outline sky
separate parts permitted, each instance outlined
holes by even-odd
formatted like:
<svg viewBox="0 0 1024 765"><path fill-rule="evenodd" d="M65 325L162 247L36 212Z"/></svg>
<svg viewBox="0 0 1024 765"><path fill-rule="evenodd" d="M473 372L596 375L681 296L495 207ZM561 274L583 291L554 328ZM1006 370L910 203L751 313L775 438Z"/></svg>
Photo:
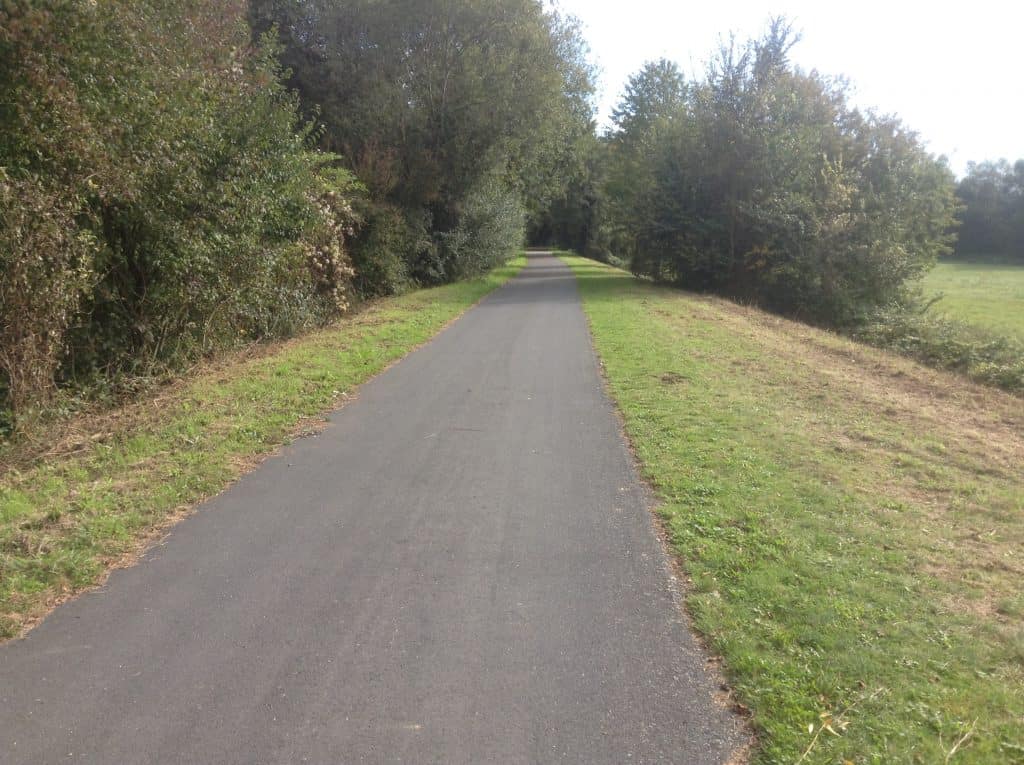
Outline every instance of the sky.
<svg viewBox="0 0 1024 765"><path fill-rule="evenodd" d="M628 78L648 60L664 57L677 61L688 76L702 73L706 62L722 37L733 31L740 41L761 33L771 15L786 15L803 37L790 56L802 69L847 77L852 85L854 105L900 116L908 127L918 132L932 153L945 155L956 174L962 174L969 160L1024 158L1024 4L1020 0L951 2L920 2L863 0L855 3L826 0L781 0L773 4L743 0L704 0L698 4L662 0L552 0L562 12L579 17L600 73L599 122L604 125Z"/></svg>

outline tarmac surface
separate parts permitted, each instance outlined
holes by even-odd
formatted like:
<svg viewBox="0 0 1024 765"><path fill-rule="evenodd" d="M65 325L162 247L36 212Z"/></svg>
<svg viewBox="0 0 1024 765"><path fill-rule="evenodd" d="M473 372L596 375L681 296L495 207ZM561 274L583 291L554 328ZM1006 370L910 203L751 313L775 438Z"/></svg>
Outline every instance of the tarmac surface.
<svg viewBox="0 0 1024 765"><path fill-rule="evenodd" d="M357 397L332 415L325 432L289 445L181 523L133 568L114 572L105 586L59 608L25 638L0 646L0 763L549 763L665 763L722 765L746 739L732 714L713 700L716 680L706 672L706 658L688 632L645 493L604 390L572 272L554 257L534 253L525 269L429 343L359 389Z"/></svg>

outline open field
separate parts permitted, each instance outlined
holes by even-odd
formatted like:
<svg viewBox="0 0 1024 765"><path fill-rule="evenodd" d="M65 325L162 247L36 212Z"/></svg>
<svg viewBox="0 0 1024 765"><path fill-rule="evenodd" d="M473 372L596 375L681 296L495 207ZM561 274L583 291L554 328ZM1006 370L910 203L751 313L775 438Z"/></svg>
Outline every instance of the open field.
<svg viewBox="0 0 1024 765"><path fill-rule="evenodd" d="M941 262L921 282L927 297L942 292L944 298L931 309L937 313L998 333L1012 335L1024 341L1024 266L994 265L959 262Z"/></svg>
<svg viewBox="0 0 1024 765"><path fill-rule="evenodd" d="M723 661L738 702L748 708L761 743L753 758L760 763L1024 763L1024 471L1024 411L1020 399L815 329L719 299L651 286L619 270L581 258L565 257L577 274L597 349L642 467L662 500L660 510L672 544L691 583L686 602L696 626Z"/></svg>
<svg viewBox="0 0 1024 765"><path fill-rule="evenodd" d="M377 302L334 326L288 342L258 348L254 357L230 359L212 366L159 393L153 400L93 418L79 418L50 434L48 449L27 453L26 446L7 446L0 456L0 638L16 635L60 600L98 582L110 567L130 558L145 541L205 497L215 494L282 443L317 427L319 414L343 402L347 392L438 332L448 322L513 275L526 261L521 257L485 278L413 293Z"/></svg>

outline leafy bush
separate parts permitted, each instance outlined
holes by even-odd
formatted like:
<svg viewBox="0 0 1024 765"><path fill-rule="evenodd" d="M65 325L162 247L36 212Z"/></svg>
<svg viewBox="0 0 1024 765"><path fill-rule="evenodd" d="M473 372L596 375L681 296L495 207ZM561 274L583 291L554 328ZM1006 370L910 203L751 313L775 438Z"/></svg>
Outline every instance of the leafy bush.
<svg viewBox="0 0 1024 765"><path fill-rule="evenodd" d="M432 285L478 275L507 260L523 243L525 236L525 213L516 193L496 174L491 174L469 192L461 203L454 207L457 221L451 231L433 232L430 215L406 210L386 202L361 199L356 204L361 229L353 243L352 254L356 274L354 284L357 291L365 297L394 294L414 285Z"/></svg>
<svg viewBox="0 0 1024 765"><path fill-rule="evenodd" d="M858 338L876 346L892 350L920 361L931 367L962 373L974 380L1020 394L1024 392L1024 344L1012 339L943 317L933 315L921 307L909 308L904 305L897 305L876 311L867 322L854 333Z"/></svg>
<svg viewBox="0 0 1024 765"><path fill-rule="evenodd" d="M361 198L356 203L361 228L352 244L352 256L356 272L354 287L361 296L369 298L400 293L414 284L413 269L422 260L432 260L434 247L429 230L424 219L411 216L394 205Z"/></svg>
<svg viewBox="0 0 1024 765"><path fill-rule="evenodd" d="M206 352L259 338L287 335L346 309L352 270L345 248L355 216L347 201L352 192L351 174L326 167L335 158L311 150L310 128L299 126L297 97L284 88L272 48L251 45L244 1L218 0L209 3L114 0L107 2L10 0L0 12L0 165L4 170L0 211L4 225L0 320L7 405L21 413L57 381L79 384L86 379L176 366Z"/></svg>
<svg viewBox="0 0 1024 765"><path fill-rule="evenodd" d="M45 402L54 389L54 381L64 345L65 334L93 277L91 263L97 245L89 231L77 230L74 222L75 204L35 178L11 180L0 167L0 337L0 407L10 410L7 416L0 416L4 431L14 426L13 412L23 420L31 416L32 407Z"/></svg>
<svg viewBox="0 0 1024 765"><path fill-rule="evenodd" d="M439 234L439 246L445 277L450 280L475 276L508 260L525 241L525 211L516 193L510 190L498 175L491 173L469 192L460 208L458 225L451 231Z"/></svg>

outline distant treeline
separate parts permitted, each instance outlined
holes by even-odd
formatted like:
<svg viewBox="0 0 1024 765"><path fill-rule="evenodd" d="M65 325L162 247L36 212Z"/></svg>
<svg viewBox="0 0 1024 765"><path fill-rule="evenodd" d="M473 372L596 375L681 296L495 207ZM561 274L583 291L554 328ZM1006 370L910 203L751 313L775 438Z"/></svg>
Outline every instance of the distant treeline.
<svg viewBox="0 0 1024 765"><path fill-rule="evenodd" d="M350 0L296 1L190 0L10 0L0 5L0 434L50 409L55 390L114 393L140 378L180 367L207 353L261 339L285 336L336 317L355 299L465 277L489 268L522 245L526 220L559 194L579 137L590 132L591 77L578 30L536 0Z"/></svg>
<svg viewBox="0 0 1024 765"><path fill-rule="evenodd" d="M962 205L959 216L961 221L955 253L957 257L978 260L991 260L1024 265L1024 158L1011 165L1006 161L970 163L966 176L957 185L957 196Z"/></svg>

